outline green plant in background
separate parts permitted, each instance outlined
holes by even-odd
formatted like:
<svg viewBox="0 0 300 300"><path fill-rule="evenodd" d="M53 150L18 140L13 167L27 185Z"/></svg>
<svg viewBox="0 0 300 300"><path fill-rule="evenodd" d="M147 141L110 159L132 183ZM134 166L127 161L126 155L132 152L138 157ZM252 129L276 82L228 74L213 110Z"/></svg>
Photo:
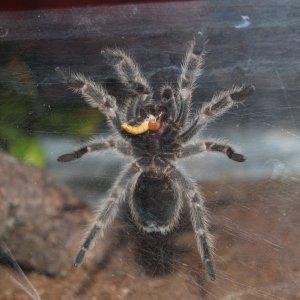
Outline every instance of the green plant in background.
<svg viewBox="0 0 300 300"><path fill-rule="evenodd" d="M73 135L77 136L81 138L85 138L91 135L96 129L99 124L105 117L98 111L91 111L91 109L79 106L76 110L75 108L70 113L59 111L58 107L54 113L54 109L47 115L43 124L48 128L50 132L56 132Z"/></svg>
<svg viewBox="0 0 300 300"><path fill-rule="evenodd" d="M32 75L27 65L17 59L12 59L8 65L0 70L0 146L2 149L21 161L41 167L46 163L46 156L39 139L41 135L49 133L61 133L73 135L81 137L87 137L92 133L103 119L103 115L98 112L88 110L86 107L79 106L68 112L63 111L59 108L51 109L39 101L37 87L32 77Z"/></svg>

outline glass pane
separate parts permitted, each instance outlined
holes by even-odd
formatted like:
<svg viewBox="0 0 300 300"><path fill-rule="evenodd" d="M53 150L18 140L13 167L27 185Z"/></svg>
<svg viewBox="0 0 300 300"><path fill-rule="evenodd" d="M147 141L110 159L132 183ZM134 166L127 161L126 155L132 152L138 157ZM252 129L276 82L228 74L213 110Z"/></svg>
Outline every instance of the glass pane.
<svg viewBox="0 0 300 300"><path fill-rule="evenodd" d="M26 299L24 288L32 299L38 299L23 276L28 278L42 299L294 299L298 298L299 218L300 123L299 112L299 42L300 8L297 1L188 1L103 5L0 11L1 66L0 134L2 170L0 177L0 209L1 270L0 299ZM97 236L80 267L73 268L73 261L94 220L93 215L98 215L97 228L106 225L102 236ZM92 138L99 143L94 154L88 153L93 147L83 148ZM60 159L74 161L63 163L56 161L59 156L73 151L79 147L80 151ZM181 66L194 38L196 42L195 50ZM154 119L160 129L150 130L147 118ZM190 136L186 131L195 124L202 130ZM216 272L216 281L210 269L209 249ZM127 135L120 126L125 123L134 128ZM214 242L210 250L204 243L211 235ZM146 132L133 135L145 121ZM129 57L116 50L110 57L108 49L122 49ZM98 87L82 78L79 73L98 83ZM205 257L203 262L197 248L196 238ZM138 63L141 73L131 63L131 58ZM65 78L54 70L58 67L65 73ZM100 104L100 111L88 105ZM192 90L192 101L189 109L189 95ZM252 84L256 91L250 97ZM12 261L14 257L21 269ZM162 89L167 83L171 88ZM135 161L134 168L127 169Z"/></svg>

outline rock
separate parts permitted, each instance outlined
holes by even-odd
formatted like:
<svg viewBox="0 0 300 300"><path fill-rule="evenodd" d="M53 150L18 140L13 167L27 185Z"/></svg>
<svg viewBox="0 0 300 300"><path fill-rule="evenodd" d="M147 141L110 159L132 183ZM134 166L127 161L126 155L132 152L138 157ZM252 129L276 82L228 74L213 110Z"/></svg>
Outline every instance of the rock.
<svg viewBox="0 0 300 300"><path fill-rule="evenodd" d="M27 269L54 276L65 274L72 266L73 255L78 248L82 239L83 231L83 225L89 224L92 215L90 209L77 198L67 191L57 186L51 177L46 175L43 171L35 167L22 164L4 153L0 153L0 239L6 243L20 265Z"/></svg>

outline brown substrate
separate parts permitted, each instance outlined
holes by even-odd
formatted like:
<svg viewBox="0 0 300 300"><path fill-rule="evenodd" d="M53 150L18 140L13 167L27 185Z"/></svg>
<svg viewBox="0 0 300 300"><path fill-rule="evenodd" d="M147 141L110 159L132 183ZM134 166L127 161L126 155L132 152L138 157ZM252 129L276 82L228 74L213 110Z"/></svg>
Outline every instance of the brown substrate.
<svg viewBox="0 0 300 300"><path fill-rule="evenodd" d="M261 181L248 183L228 182L208 183L201 186L211 213L211 231L215 237L215 264L217 271L217 280L211 283L206 276L198 255L187 212L183 212L180 224L175 232L167 236L146 235L139 232L131 222L121 217L107 233L103 240L99 240L83 266L77 269L72 269L71 265L74 252L81 240L82 224L87 223L91 215L88 209L83 206L82 211L87 217L81 217L80 210L57 210L64 213L53 218L54 210L50 210L50 215L44 212L43 221L52 233L48 236L40 229L31 230L32 239L43 240L45 244L41 244L47 258L41 268L35 264L29 266L31 271L26 274L38 291L42 299L128 299L132 300L167 299L300 299L299 285L300 279L300 235L299 231L300 217L299 184L290 182ZM31 248L25 232L12 223L9 242L5 233L8 229L2 223L2 241L4 237L21 264L26 265L26 259L22 253L38 252ZM28 299L27 295L11 282L5 272L3 266L0 281L0 300ZM56 264L55 270L61 265L64 272L56 271L49 275L51 268L48 263L64 256L64 261ZM40 222L37 216L33 216L31 223ZM61 222L59 226L49 226L55 222ZM28 256L27 261L34 260L33 256ZM61 235L66 239L61 241ZM51 236L51 242L46 239Z"/></svg>

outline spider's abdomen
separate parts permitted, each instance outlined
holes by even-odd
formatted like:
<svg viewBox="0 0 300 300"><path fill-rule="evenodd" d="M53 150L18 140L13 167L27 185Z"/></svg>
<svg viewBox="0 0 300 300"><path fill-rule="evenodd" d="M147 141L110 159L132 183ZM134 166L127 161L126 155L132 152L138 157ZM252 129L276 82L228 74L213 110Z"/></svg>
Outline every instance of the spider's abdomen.
<svg viewBox="0 0 300 300"><path fill-rule="evenodd" d="M150 171L142 173L138 179L136 185L130 205L133 216L138 226L149 232L155 231L164 232L169 230L173 227L175 218L177 218L179 211L179 207L177 197L174 196L175 192L170 178L162 173L157 173Z"/></svg>

